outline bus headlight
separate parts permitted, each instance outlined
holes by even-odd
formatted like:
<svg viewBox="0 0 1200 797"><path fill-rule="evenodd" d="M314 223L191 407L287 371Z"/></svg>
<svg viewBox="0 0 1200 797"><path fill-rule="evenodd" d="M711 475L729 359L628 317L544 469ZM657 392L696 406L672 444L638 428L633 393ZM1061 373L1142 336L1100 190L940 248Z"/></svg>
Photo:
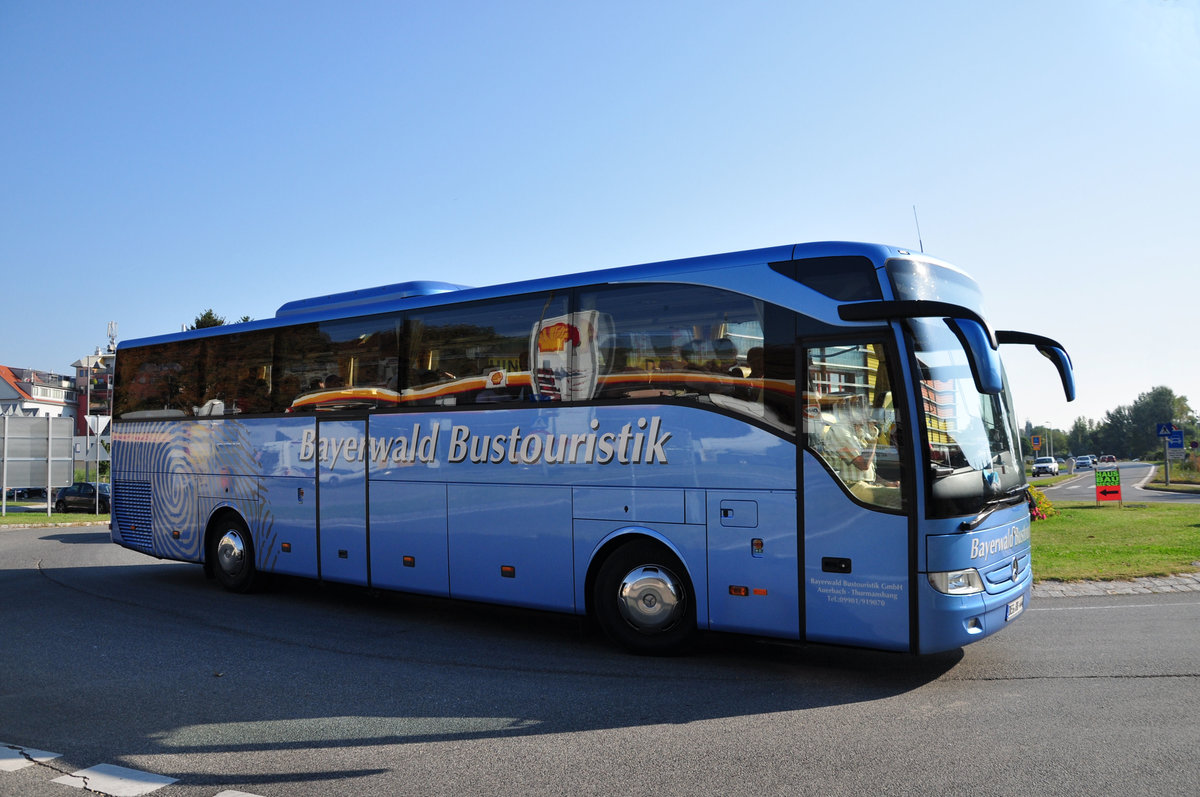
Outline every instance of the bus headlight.
<svg viewBox="0 0 1200 797"><path fill-rule="evenodd" d="M940 572L932 572L928 574L929 583L940 592L951 595L971 595L985 591L981 576L975 568L968 569Z"/></svg>

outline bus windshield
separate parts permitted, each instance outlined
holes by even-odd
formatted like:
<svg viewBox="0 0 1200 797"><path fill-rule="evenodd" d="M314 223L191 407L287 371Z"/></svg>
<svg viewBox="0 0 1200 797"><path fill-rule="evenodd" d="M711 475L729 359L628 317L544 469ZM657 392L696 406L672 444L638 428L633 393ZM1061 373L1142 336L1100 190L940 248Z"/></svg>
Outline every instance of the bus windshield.
<svg viewBox="0 0 1200 797"><path fill-rule="evenodd" d="M930 515L938 517L958 516L978 512L991 502L1010 498L1024 489L1025 481L1007 383L1001 393L994 395L980 394L973 381L966 354L957 338L942 319L912 319L909 323L919 370L924 425L929 447L930 489Z"/></svg>

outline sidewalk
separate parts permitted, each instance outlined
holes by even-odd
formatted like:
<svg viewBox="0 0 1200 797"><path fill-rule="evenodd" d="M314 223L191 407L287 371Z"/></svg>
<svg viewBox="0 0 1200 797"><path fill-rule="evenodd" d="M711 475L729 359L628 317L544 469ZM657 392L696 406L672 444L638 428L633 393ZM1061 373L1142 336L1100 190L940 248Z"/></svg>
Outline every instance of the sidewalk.
<svg viewBox="0 0 1200 797"><path fill-rule="evenodd" d="M1143 578L1130 581L1080 581L1076 582L1046 581L1034 584L1033 593L1034 598L1048 598L1094 596L1147 594L1177 592L1200 592L1200 572L1162 577Z"/></svg>

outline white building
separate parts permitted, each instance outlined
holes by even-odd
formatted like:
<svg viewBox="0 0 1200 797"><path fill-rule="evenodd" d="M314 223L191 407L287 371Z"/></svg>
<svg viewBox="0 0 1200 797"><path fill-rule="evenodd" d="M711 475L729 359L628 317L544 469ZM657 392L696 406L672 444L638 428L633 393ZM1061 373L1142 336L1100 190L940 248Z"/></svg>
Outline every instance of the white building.
<svg viewBox="0 0 1200 797"><path fill-rule="evenodd" d="M49 372L0 366L0 415L31 417L76 417L77 395L72 378Z"/></svg>

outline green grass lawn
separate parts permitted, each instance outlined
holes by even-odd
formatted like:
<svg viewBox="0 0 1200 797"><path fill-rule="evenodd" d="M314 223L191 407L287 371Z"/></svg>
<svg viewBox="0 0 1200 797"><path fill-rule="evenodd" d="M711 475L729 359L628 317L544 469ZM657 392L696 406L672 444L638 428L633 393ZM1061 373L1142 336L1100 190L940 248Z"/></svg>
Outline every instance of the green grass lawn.
<svg viewBox="0 0 1200 797"><path fill-rule="evenodd" d="M109 514L53 513L48 517L45 511L45 505L41 503L39 511L13 511L18 506L29 506L22 502L8 502L6 515L0 517L0 527L7 525L17 525L77 523L91 523L102 522L107 524L110 518Z"/></svg>
<svg viewBox="0 0 1200 797"><path fill-rule="evenodd" d="M1116 580L1200 571L1200 504L1137 503L1097 505L1087 502L1055 503L1056 515L1032 524L1033 566L1036 580Z"/></svg>

